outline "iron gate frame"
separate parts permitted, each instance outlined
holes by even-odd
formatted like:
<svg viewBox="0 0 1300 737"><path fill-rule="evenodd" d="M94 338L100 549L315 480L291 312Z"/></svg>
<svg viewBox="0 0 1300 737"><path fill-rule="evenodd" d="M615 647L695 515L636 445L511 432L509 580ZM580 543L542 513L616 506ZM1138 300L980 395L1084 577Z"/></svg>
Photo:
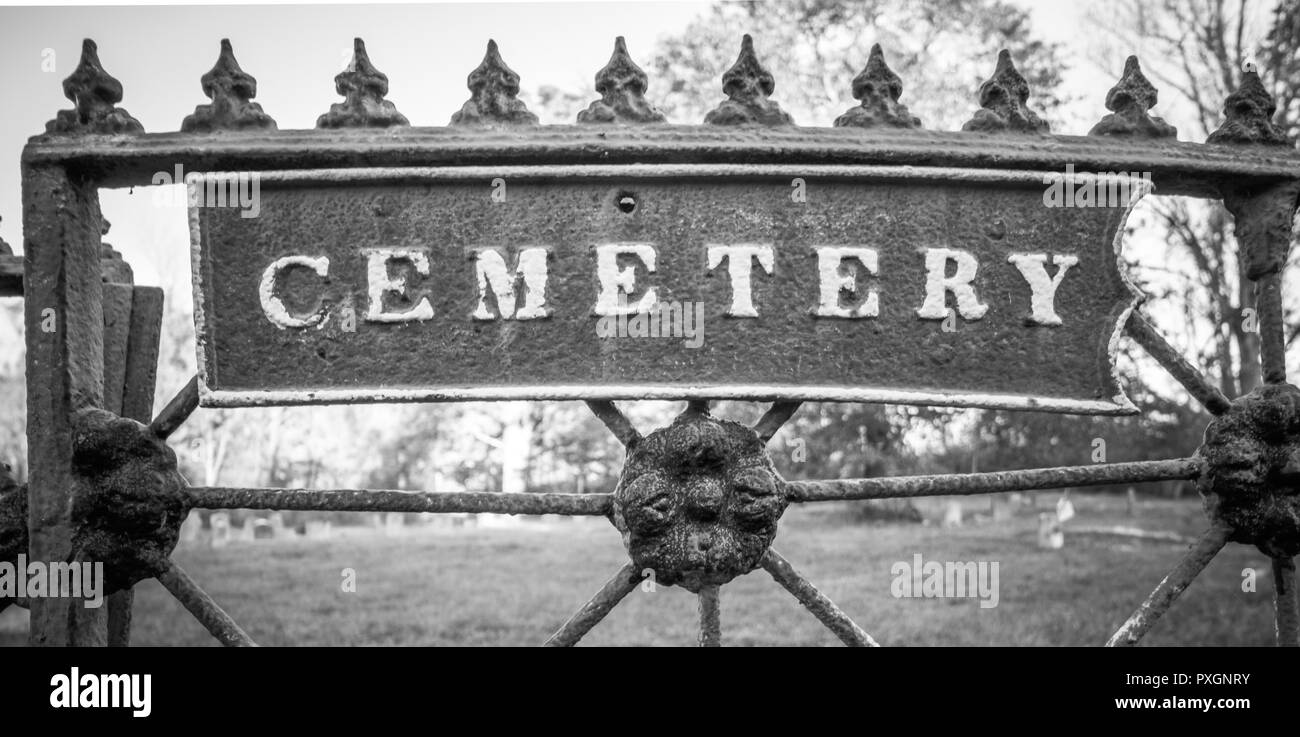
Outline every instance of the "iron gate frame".
<svg viewBox="0 0 1300 737"><path fill-rule="evenodd" d="M876 48L853 93L870 112L831 128L796 127L772 100L772 77L758 62L748 35L737 63L723 78L728 99L701 126L667 125L644 99L645 79L618 38L613 59L597 78L599 100L572 126L539 126L516 97L519 77L504 64L494 43L470 80L471 99L447 128L413 128L385 99L388 79L372 67L359 38L353 64L335 80L346 101L322 117L317 130L280 131L255 102L255 80L237 66L228 40L203 85L213 104L200 106L177 133L147 133L119 107L122 86L101 68L93 41L85 41L80 65L63 87L76 109L62 112L22 153L29 470L29 554L34 560L73 560L77 555L70 516L73 505L92 491L74 466L80 413L96 408L144 419L113 392L117 364L105 358L106 322L119 289L101 284L99 188L150 185L157 171L219 172L374 168L689 164L833 167L870 166L996 170L1148 171L1158 193L1222 200L1236 220L1240 254L1255 285L1265 389L1287 386L1281 278L1300 200L1300 155L1270 121L1274 105L1252 70L1226 104L1228 122L1205 143L1178 142L1146 116L1156 97L1133 58L1106 104L1115 112L1087 136L1051 135L1024 104L1029 90L1004 51L994 76L981 90L982 114L960 133L920 130L897 102L901 87ZM784 500L795 503L970 494L1210 478L1213 462L1200 452L1187 458L969 474L783 482ZM612 515L615 494L525 494L189 487L181 490L185 508ZM1260 543L1265 532L1218 517L1106 644L1134 645L1229 541ZM31 644L127 645L129 638L130 587L110 600L108 615L78 607L74 599L32 599ZM1274 394L1227 399L1134 309L1124 331L1214 416L1255 417ZM873 645L877 642L770 547L758 564L847 645ZM168 557L150 561L153 576L224 645L253 645L251 638ZM573 645L643 580L629 561L546 644ZM1300 645L1300 609L1293 552L1272 554L1277 645ZM164 442L200 404L197 376L147 426L152 436ZM629 451L645 439L612 400L596 397L585 404ZM719 586L706 584L698 591L701 645L721 644ZM798 410L801 402L777 399L751 430L765 444ZM1257 491L1272 501L1287 491L1272 475ZM689 398L686 415L708 416L709 401ZM39 327L51 310L60 329L45 333Z"/></svg>

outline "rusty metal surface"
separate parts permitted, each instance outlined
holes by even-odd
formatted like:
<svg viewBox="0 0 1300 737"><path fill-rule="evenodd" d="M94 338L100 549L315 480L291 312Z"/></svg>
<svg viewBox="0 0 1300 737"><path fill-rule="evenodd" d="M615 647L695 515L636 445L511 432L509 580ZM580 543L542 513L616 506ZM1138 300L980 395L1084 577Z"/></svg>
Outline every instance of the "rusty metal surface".
<svg viewBox="0 0 1300 737"><path fill-rule="evenodd" d="M261 214L243 218L236 207L196 207L196 291L207 404L224 406L341 401L549 398L795 398L1036 409L1120 414L1135 412L1112 375L1113 336L1136 298L1117 267L1114 238L1126 208L1044 208L1042 175L896 169L634 168L380 171L261 175ZM654 274L643 261L618 262L638 274L629 301L643 298L653 284L659 303L704 313L701 339L691 343L681 329L667 337L617 339L599 335L596 243L649 243L658 250ZM473 318L480 292L468 252L481 248L517 249L527 244L547 249L546 318L529 320ZM922 318L929 249L961 249L979 262L972 282L981 310ZM839 294L839 310L878 299L878 316L827 317L817 314L820 275L814 246L873 247L879 254L878 279L851 257L839 273L859 273L853 291ZM735 317L727 269L706 267L707 244L769 243L774 252L772 275L752 266L754 317ZM1078 259L1055 292L1060 325L1036 324L1030 317L1030 285L1009 255L1048 252ZM389 277L408 280L406 294L384 296L383 311L432 311L416 321L377 322L364 249L397 245L421 250L428 264L392 263ZM291 256L329 259L324 278L299 265L276 277L274 295L303 327L274 323L258 288L272 263ZM791 176L807 176L808 202L791 201ZM507 181L507 202L493 201L495 178ZM618 200L634 194L635 210L623 213Z"/></svg>
<svg viewBox="0 0 1300 737"><path fill-rule="evenodd" d="M1254 545L1270 557L1290 557L1300 554L1300 390L1289 384L1267 384L1234 401L1229 410L1209 424L1197 455L1204 460L1204 472L1198 482L1207 516L1231 531L1230 541Z"/></svg>
<svg viewBox="0 0 1300 737"><path fill-rule="evenodd" d="M1184 479L1195 479L1201 474L1203 463L1199 457L1158 461L1144 461L964 474L954 474L806 481L786 481L786 493L791 502L900 498L942 495L969 495L1001 492Z"/></svg>
<svg viewBox="0 0 1300 737"><path fill-rule="evenodd" d="M711 418L702 408L691 408L681 415L669 426L655 431L631 448L614 496L613 520L637 570L653 570L657 584L679 586L696 593L754 570L775 536L778 521L787 504L781 490L782 482L755 432L738 423Z"/></svg>
<svg viewBox="0 0 1300 737"><path fill-rule="evenodd" d="M1147 598L1106 643L1107 647L1135 645L1209 563L1227 542L1229 533L1226 528L1216 525L1206 531L1157 586Z"/></svg>
<svg viewBox="0 0 1300 737"><path fill-rule="evenodd" d="M753 429L763 443L767 443L785 423L791 419L802 403L798 401L780 401L774 403L760 418L758 422L754 425Z"/></svg>
<svg viewBox="0 0 1300 737"><path fill-rule="evenodd" d="M589 400L585 403L597 417L625 447L629 447L641 440L641 435L623 413L616 406L612 401L604 400Z"/></svg>
<svg viewBox="0 0 1300 737"><path fill-rule="evenodd" d="M702 587L697 596L697 606L700 623L698 638L698 644L702 647L721 647L721 630L720 597L719 587L714 584Z"/></svg>
<svg viewBox="0 0 1300 737"><path fill-rule="evenodd" d="M1151 115L1149 111L1158 101L1158 92L1142 72L1137 56L1130 55L1126 61L1121 79L1107 94L1104 106L1112 112L1101 119L1089 132L1089 136L1118 136L1151 139L1175 139L1177 134L1175 128L1160 118Z"/></svg>
<svg viewBox="0 0 1300 737"><path fill-rule="evenodd" d="M999 52L994 74L980 86L978 100L981 107L963 126L964 131L976 132L1022 134L1047 134L1051 127L1028 105L1029 89L1028 83L1016 68L1008 50L1004 49Z"/></svg>
<svg viewBox="0 0 1300 737"><path fill-rule="evenodd" d="M60 561L73 560L72 498L89 490L73 469L74 413L81 408L98 406L103 400L103 322L100 253L101 222L96 187L55 168L24 166L23 175L26 366L29 554L32 560ZM43 597L31 601L31 645L102 645L106 640L106 611L81 607L81 602L70 598ZM42 330L42 324L52 319L57 330Z"/></svg>
<svg viewBox="0 0 1300 737"><path fill-rule="evenodd" d="M410 492L390 490L310 490L304 489L191 487L184 491L191 507L206 509L243 509L437 513L484 513L537 515L548 514L606 516L611 511L611 494L462 492Z"/></svg>
<svg viewBox="0 0 1300 737"><path fill-rule="evenodd" d="M573 647L624 598L638 587L642 579L634 564L628 563L623 566L593 597L544 643L546 647Z"/></svg>
<svg viewBox="0 0 1300 737"><path fill-rule="evenodd" d="M223 645L229 647L253 647L257 645L232 618L175 563L169 562L167 568L158 575L157 579L168 591L181 604Z"/></svg>
<svg viewBox="0 0 1300 737"><path fill-rule="evenodd" d="M181 426L184 422L199 407L199 380L197 374L177 393L150 423L150 430L161 439L166 439Z"/></svg>
<svg viewBox="0 0 1300 737"><path fill-rule="evenodd" d="M1274 599L1276 631L1276 644L1281 647L1300 647L1300 596L1297 591L1296 566L1294 558L1284 557L1274 557L1271 562L1274 590Z"/></svg>
<svg viewBox="0 0 1300 737"><path fill-rule="evenodd" d="M762 558L761 565L780 585L788 591L811 613L846 645L852 647L877 647L878 643L810 582L797 572L789 562L773 549L769 549Z"/></svg>
<svg viewBox="0 0 1300 737"><path fill-rule="evenodd" d="M1126 325L1126 332L1131 337L1176 380L1185 388L1188 393L1214 415L1220 415L1227 411L1230 405L1228 398L1174 348L1163 337L1139 312L1133 311Z"/></svg>
<svg viewBox="0 0 1300 737"><path fill-rule="evenodd" d="M1149 171L1159 193L1219 197L1228 188L1300 180L1300 152L1281 147L1208 145L1171 141L1133 141L1081 136L1002 137L994 135L885 128L741 127L677 125L585 126L540 126L526 130L412 127L377 131L373 129L245 132L238 136L199 136L182 133L143 134L138 136L34 137L23 150L23 162L67 165L107 186L149 186L155 173L182 165L185 171L253 171L350 167L470 165L570 165L655 163L825 165L898 165L1063 172L1068 164L1078 171Z"/></svg>

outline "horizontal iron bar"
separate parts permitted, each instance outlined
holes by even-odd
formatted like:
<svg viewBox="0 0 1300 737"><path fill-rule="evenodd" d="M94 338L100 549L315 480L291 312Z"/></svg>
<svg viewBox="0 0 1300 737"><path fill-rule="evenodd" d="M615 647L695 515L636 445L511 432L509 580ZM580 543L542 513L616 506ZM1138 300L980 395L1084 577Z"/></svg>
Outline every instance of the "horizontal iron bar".
<svg viewBox="0 0 1300 737"><path fill-rule="evenodd" d="M373 512L535 514L607 516L611 510L612 498L610 494L512 493L484 492L410 492L391 490L318 490L302 489L193 487L187 490L190 506L206 509L240 509Z"/></svg>
<svg viewBox="0 0 1300 737"><path fill-rule="evenodd" d="M1123 483L1133 483L1196 478L1201 474L1201 461L1195 457L1169 460L1131 462L964 474L952 474L810 481L791 481L787 483L787 498L793 502L877 499L949 495L965 495Z"/></svg>
<svg viewBox="0 0 1300 737"><path fill-rule="evenodd" d="M1226 527L1213 526L1205 532L1162 580L1147 598L1106 643L1107 647L1135 645L1140 640L1226 544L1231 533Z"/></svg>
<svg viewBox="0 0 1300 737"><path fill-rule="evenodd" d="M419 128L226 132L213 135L173 133L82 137L37 136L23 149L24 164L70 166L104 186L144 186L156 183L154 176L182 167L184 172L455 165L723 163L860 164L1065 171L1068 164L1078 171L1149 173L1159 192L1219 198L1223 183L1238 186L1300 179L1300 152L1286 147L1257 147L1154 141L1134 142L1083 136L1004 137L960 132L839 128L739 128L708 126L541 126L523 129L478 131L461 128Z"/></svg>

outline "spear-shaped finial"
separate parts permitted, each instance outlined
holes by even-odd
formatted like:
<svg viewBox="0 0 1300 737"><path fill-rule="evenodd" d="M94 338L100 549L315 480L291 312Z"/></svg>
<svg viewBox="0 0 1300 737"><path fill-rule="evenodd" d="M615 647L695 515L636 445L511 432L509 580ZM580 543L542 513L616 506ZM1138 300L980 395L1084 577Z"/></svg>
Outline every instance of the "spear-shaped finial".
<svg viewBox="0 0 1300 737"><path fill-rule="evenodd" d="M752 36L744 34L741 50L735 63L723 75L723 91L729 97L707 114L704 123L716 125L733 125L756 124L772 126L793 125L793 119L774 101L768 99L775 89L774 78L759 60L754 49Z"/></svg>
<svg viewBox="0 0 1300 737"><path fill-rule="evenodd" d="M1009 52L1003 48L999 54L996 68L993 76L981 85L979 92L979 102L982 109L976 112L972 119L963 125L963 131L986 132L1047 133L1051 127L1026 105L1029 94L1028 83L1015 67Z"/></svg>
<svg viewBox="0 0 1300 737"><path fill-rule="evenodd" d="M506 65L494 40L489 40L486 53L480 65L468 75L467 84L472 96L451 119L451 125L485 125L489 124L534 125L538 123L538 117L526 109L525 103L517 98L520 88L520 76Z"/></svg>
<svg viewBox="0 0 1300 737"><path fill-rule="evenodd" d="M883 126L905 128L922 128L919 118L911 115L907 107L898 102L902 89L901 79L886 64L881 46L877 43L872 46L866 66L852 81L852 96L862 103L858 106L850 109L833 121L835 127L860 127L869 128Z"/></svg>
<svg viewBox="0 0 1300 737"><path fill-rule="evenodd" d="M1226 98L1224 110L1226 121L1207 137L1207 143L1220 144L1243 143L1256 143L1274 145L1289 145L1290 141L1283 129L1271 121L1277 106L1272 96L1263 85L1254 64L1248 64L1237 89Z"/></svg>
<svg viewBox="0 0 1300 737"><path fill-rule="evenodd" d="M13 251L11 246L0 236L0 255L5 256L9 256L13 255ZM0 221L2 221L1 217Z"/></svg>
<svg viewBox="0 0 1300 737"><path fill-rule="evenodd" d="M63 91L66 97L74 103L75 109L59 111L54 119L46 124L47 133L76 134L114 134L143 132L143 126L127 112L114 106L123 98L123 88L120 82L105 71L97 55L97 46L93 40L84 39L80 60L75 70L63 82Z"/></svg>
<svg viewBox="0 0 1300 737"><path fill-rule="evenodd" d="M644 98L648 83L648 76L632 59L627 49L624 37L620 36L616 38L613 54L608 62L595 76L595 88L602 98L594 102L585 110L578 113L577 122L581 124L592 123L657 123L666 122L666 117Z"/></svg>
<svg viewBox="0 0 1300 737"><path fill-rule="evenodd" d="M398 112L394 104L384 99L388 91L388 77L375 68L368 57L364 42L361 38L354 38L354 55L349 66L335 77L336 91L345 98L345 102L332 104L328 113L321 115L316 124L318 128L354 128L404 126L410 125L408 119Z"/></svg>
<svg viewBox="0 0 1300 737"><path fill-rule="evenodd" d="M1157 103L1158 91L1143 74L1136 56L1130 55L1126 61L1123 73L1119 81L1107 94L1105 105L1112 113L1105 116L1088 132L1089 136L1124 136L1159 139L1164 138L1176 138L1176 129L1160 118L1151 116L1148 111Z"/></svg>
<svg viewBox="0 0 1300 737"><path fill-rule="evenodd" d="M219 57L214 67L201 77L201 85L205 95L211 99L211 104L197 105L194 113L184 119L180 130L187 132L210 132L224 130L267 129L273 130L277 128L275 121L263 111L260 105L250 101L256 94L256 79L239 68L229 39L222 39Z"/></svg>

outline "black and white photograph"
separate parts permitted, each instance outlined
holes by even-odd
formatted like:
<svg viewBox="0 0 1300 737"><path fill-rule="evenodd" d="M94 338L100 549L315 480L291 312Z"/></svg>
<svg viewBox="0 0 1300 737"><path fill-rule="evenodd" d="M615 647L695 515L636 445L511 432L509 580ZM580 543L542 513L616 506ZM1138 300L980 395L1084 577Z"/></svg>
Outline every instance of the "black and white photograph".
<svg viewBox="0 0 1300 737"><path fill-rule="evenodd" d="M33 695L18 705L55 723L70 712L159 720L186 663L208 662L211 646L264 648L193 676L210 693L335 656L367 670L423 661L414 648L909 647L924 674L1005 661L1032 702L1054 672L1095 692L1079 709L1110 714L1294 713L1284 663L1255 649L1300 646L1300 348L1300 149L1300 0L626 0L555 2L68 4L0 6L0 652ZM660 679L705 692L704 663L672 659ZM1087 653L1140 646L1141 660Z"/></svg>

